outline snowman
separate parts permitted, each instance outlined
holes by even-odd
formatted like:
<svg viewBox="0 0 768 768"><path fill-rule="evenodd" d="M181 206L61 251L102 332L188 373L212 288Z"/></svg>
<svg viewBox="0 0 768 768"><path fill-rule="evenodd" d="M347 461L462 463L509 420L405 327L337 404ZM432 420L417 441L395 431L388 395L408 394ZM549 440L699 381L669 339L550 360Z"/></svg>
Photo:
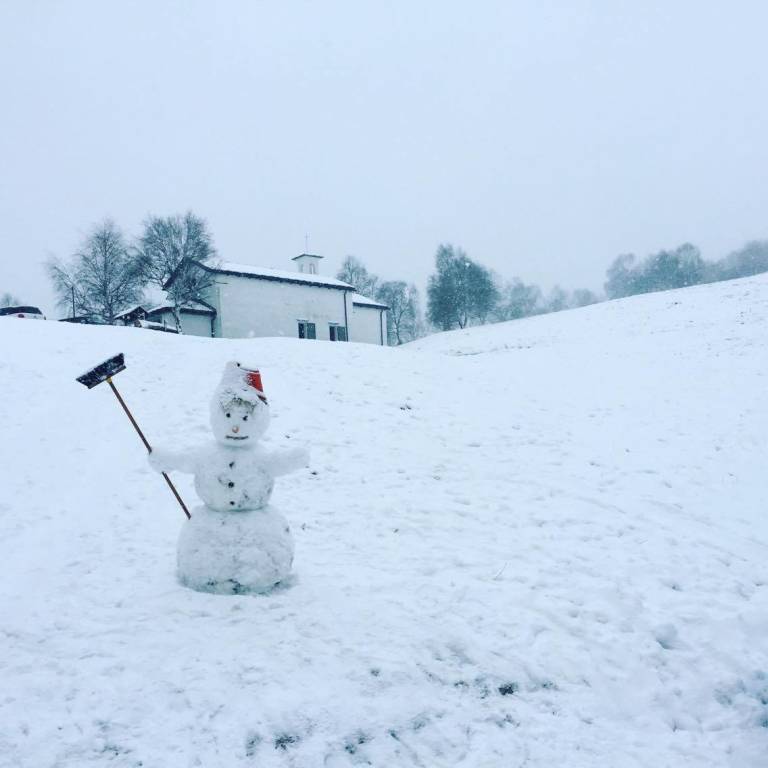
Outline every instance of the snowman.
<svg viewBox="0 0 768 768"><path fill-rule="evenodd" d="M158 472L179 471L193 474L195 488L204 505L194 509L179 536L177 552L178 577L182 584L195 590L225 594L237 594L266 591L285 580L291 570L294 549L290 528L283 514L269 503L275 478L308 465L308 453L303 449L268 451L257 442L269 425L269 408L258 370L244 368L240 363L230 362L225 367L223 377L210 403L210 420L215 442L197 449L180 453L154 448L149 457L151 466Z"/></svg>

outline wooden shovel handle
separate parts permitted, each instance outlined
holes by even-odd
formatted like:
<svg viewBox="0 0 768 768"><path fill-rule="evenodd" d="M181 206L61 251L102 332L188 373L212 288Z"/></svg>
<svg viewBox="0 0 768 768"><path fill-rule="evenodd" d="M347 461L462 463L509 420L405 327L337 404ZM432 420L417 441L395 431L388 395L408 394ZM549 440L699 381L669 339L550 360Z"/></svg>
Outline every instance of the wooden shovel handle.
<svg viewBox="0 0 768 768"><path fill-rule="evenodd" d="M129 419L142 441L148 452L152 453L152 448L117 389L114 384L110 376L106 380ZM170 489L186 515L187 519L191 519L191 515L189 511L174 485L166 473L164 471L162 475Z"/></svg>

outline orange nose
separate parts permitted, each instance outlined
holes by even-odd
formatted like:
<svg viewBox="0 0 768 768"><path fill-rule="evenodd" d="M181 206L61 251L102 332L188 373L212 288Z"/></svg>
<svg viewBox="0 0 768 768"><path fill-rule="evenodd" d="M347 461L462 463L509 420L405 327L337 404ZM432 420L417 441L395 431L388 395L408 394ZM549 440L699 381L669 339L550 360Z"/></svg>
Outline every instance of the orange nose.
<svg viewBox="0 0 768 768"><path fill-rule="evenodd" d="M239 431L239 426L236 425L232 427L232 432L234 433L238 433Z"/></svg>

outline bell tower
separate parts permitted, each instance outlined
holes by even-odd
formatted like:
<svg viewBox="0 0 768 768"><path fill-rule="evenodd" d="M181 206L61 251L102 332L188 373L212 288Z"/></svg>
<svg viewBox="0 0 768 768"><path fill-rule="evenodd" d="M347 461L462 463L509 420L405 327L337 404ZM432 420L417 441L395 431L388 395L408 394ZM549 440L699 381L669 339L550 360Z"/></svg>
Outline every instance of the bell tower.
<svg viewBox="0 0 768 768"><path fill-rule="evenodd" d="M303 253L291 259L296 263L299 272L307 274L319 274L319 261L324 257L318 255Z"/></svg>

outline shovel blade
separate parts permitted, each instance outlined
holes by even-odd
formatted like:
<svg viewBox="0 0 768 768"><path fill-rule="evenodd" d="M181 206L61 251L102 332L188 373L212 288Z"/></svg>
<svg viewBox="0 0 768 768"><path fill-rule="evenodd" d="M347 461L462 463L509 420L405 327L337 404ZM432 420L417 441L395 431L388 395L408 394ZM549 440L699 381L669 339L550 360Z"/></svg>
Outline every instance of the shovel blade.
<svg viewBox="0 0 768 768"><path fill-rule="evenodd" d="M102 363L78 377L76 380L90 389L105 381L125 369L124 354L120 353Z"/></svg>

